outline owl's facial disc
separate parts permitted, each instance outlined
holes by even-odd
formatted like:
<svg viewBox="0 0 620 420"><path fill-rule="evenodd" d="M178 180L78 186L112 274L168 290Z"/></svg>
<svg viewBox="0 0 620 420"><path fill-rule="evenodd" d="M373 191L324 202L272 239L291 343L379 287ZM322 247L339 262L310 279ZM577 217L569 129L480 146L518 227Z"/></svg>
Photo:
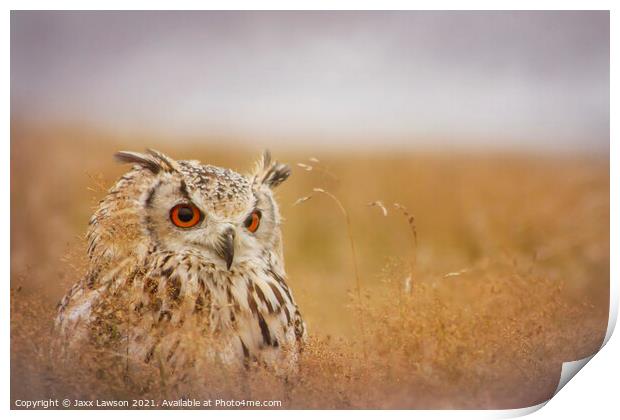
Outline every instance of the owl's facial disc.
<svg viewBox="0 0 620 420"><path fill-rule="evenodd" d="M271 162L267 159L256 173L249 178L233 171L191 161L177 161L171 170L161 170L153 173L153 182L143 196L144 220L150 246L167 252L199 254L207 262L222 270L231 270L234 266L259 263L267 252L281 252L280 215L271 190L286 178L290 172L287 166Z"/></svg>
<svg viewBox="0 0 620 420"><path fill-rule="evenodd" d="M282 247L281 233L279 229L281 218L272 190L286 180L291 173L289 166L272 160L269 152L265 152L251 173L243 175L232 170L203 164L197 161L177 161L157 151L147 149L147 153L120 152L115 155L121 162L134 164L132 171L121 179L116 187L116 193L106 198L105 207L116 203L120 197L125 198L112 214L104 207L97 215L91 236L95 238L110 237L107 241L100 240L99 251L113 255L128 252L144 253L152 249L174 253L198 255L219 269L231 269L232 265L261 264L269 253L275 252L281 259ZM117 239L106 230L112 222L124 224L131 233L126 247L117 246ZM128 217L129 209L137 210L136 217ZM136 190L141 192L140 199L135 199Z"/></svg>
<svg viewBox="0 0 620 420"><path fill-rule="evenodd" d="M151 240L159 249L179 253L189 252L202 254L203 258L224 270L231 270L233 265L255 260L265 248L271 246L274 223L274 210L271 203L264 194L259 194L248 190L246 196L240 196L238 202L242 204L237 208L224 207L218 208L219 202L214 202L212 197L204 194L199 189L191 188L190 184L180 177L170 177L164 181L156 182L151 192L145 196L144 207L146 216L145 220Z"/></svg>

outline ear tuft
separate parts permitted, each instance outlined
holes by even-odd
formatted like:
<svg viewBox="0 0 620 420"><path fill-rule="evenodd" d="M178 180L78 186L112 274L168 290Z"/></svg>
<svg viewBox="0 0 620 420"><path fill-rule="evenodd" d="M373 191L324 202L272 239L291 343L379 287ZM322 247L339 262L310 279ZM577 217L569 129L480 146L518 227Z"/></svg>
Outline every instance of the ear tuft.
<svg viewBox="0 0 620 420"><path fill-rule="evenodd" d="M160 164L163 169L168 172L176 170L177 166L175 161L164 154L156 150L152 149L147 149L147 152L157 160Z"/></svg>
<svg viewBox="0 0 620 420"><path fill-rule="evenodd" d="M269 150L265 150L255 172L254 183L259 185L262 184L266 185L271 188L276 187L286 180L291 174L291 170L288 165L277 162L272 162L271 154Z"/></svg>
<svg viewBox="0 0 620 420"><path fill-rule="evenodd" d="M262 166L263 168L267 168L270 166L272 157L271 156L271 152L267 149L265 149L262 156L262 161L263 159Z"/></svg>
<svg viewBox="0 0 620 420"><path fill-rule="evenodd" d="M127 151L119 151L114 155L116 159L123 163L129 163L138 165L149 170L155 174L159 173L162 170L168 172L170 172L175 169L175 165L174 161L163 154L157 151L148 148L147 154Z"/></svg>
<svg viewBox="0 0 620 420"><path fill-rule="evenodd" d="M291 170L288 165L275 162L270 168L263 181L263 183L267 185L271 188L276 187L289 178L291 174Z"/></svg>

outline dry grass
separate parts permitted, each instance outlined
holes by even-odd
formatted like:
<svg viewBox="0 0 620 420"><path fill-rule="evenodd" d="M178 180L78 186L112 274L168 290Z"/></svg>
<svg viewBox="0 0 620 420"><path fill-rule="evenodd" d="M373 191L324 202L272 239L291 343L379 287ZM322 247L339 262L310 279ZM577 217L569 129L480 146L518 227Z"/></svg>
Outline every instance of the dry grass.
<svg viewBox="0 0 620 420"><path fill-rule="evenodd" d="M12 133L11 264L11 399L60 398L195 398L282 399L284 408L501 408L528 406L548 398L557 384L562 361L584 357L597 349L605 333L609 292L609 161L605 158L435 154L328 154L310 158L301 153L273 154L277 159L291 163L294 176L277 190L284 219L285 256L291 284L308 325L310 340L301 362L299 375L285 382L265 371L233 375L221 367L197 365L173 374L153 365L145 366L96 349L82 352L81 360L59 363L50 348L55 303L85 270L84 234L88 218L103 192L125 170L110 158L117 149L159 148L177 158L191 158L244 170L260 150L238 156L223 148L188 143L176 146L133 138L103 138L101 133L75 129L39 131L14 123ZM338 198L346 219L330 200L314 198L293 205L299 198L312 193L317 187Z"/></svg>

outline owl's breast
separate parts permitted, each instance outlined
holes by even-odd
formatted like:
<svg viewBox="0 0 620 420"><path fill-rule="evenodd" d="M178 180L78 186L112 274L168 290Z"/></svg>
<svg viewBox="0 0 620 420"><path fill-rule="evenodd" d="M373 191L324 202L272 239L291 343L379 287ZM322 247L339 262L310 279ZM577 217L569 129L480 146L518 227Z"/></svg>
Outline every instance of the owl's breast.
<svg viewBox="0 0 620 420"><path fill-rule="evenodd" d="M212 319L215 330L227 331L239 356L246 360L276 361L280 353L289 354L296 354L305 335L300 313L282 274L278 274L272 266L246 267L242 265L229 272L219 272L214 274L211 294L213 298Z"/></svg>
<svg viewBox="0 0 620 420"><path fill-rule="evenodd" d="M67 326L79 324L86 327L80 330L96 343L128 349L128 353L137 361L148 363L155 359L165 360L171 364L187 363L195 357L213 358L232 364L248 364L256 361L289 369L294 364L305 336L305 327L283 273L268 262L262 265L237 264L231 271L224 271L195 255L162 253L154 255L146 264L127 264L112 271L102 272L94 280L84 281L64 299L58 318L63 333L78 339L78 330Z"/></svg>

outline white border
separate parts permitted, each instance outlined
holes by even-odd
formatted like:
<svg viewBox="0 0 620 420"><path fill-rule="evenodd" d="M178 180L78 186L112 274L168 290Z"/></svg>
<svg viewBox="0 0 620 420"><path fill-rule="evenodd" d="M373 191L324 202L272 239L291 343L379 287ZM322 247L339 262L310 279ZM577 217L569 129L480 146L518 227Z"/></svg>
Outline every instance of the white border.
<svg viewBox="0 0 620 420"><path fill-rule="evenodd" d="M388 10L563 10L583 9L611 10L611 74L617 73L614 57L618 56L618 37L615 28L619 21L615 15L614 2L601 0L586 1L566 0L561 2L548 0L502 1L439 1L387 0L382 2L363 0L354 1L323 0L287 2L282 0L257 2L249 0L213 1L182 0L170 1L155 0L147 2L117 0L81 2L75 0L69 1L17 1L9 0L3 18L2 47L3 57L8 58L10 49L10 10L45 9L49 10L78 9L102 10L106 9L187 10L211 9L216 10ZM598 364L598 373L587 387L581 387L581 394L570 399L562 398L563 405L555 404L539 413L538 418L556 416L572 418L574 413L583 411L584 404L598 403L598 407L608 407L608 411L599 411L608 415L618 410L615 395L604 390L615 389L616 378L606 375L610 371L618 374L618 348L617 339L604 350L607 365ZM537 410L545 404L539 406L516 410L426 411L382 411L381 415L400 417L444 418L448 417L491 418L502 418L524 415ZM5 135L2 144L4 154L0 154L4 191L0 208L0 218L9 226L10 192L10 98L8 94L2 104L5 117L1 124ZM5 396L4 403L5 411L10 405L10 369L9 291L8 280L0 290L2 297L2 334L4 345L2 349L2 390ZM612 140L610 145L611 175L611 231L610 256L618 255L618 239L620 235L615 215L619 215L618 196L618 147ZM612 257L611 264L611 284L610 321L605 341L609 342L617 316L617 294L618 264ZM132 417L144 415L161 418L170 414L163 412L123 412L91 411L86 415L95 417L122 416ZM10 276L10 231L6 227L0 243L7 281ZM18 417L46 414L65 418L87 414L77 411L37 412L11 411L10 415ZM611 78L611 139L618 130L614 115L618 86ZM286 411L253 411L247 415L268 418L293 415ZM6 61L2 73L6 92L10 92L10 68ZM247 412L231 411L208 412L208 416L235 417ZM202 411L175 411L173 415L179 416L207 415ZM313 418L318 414L312 411L296 411L294 416L304 418ZM318 415L341 415L339 411L320 411ZM353 411L354 416L369 416L369 412ZM565 374L579 362L567 365ZM603 401L598 397L606 395L607 400Z"/></svg>

